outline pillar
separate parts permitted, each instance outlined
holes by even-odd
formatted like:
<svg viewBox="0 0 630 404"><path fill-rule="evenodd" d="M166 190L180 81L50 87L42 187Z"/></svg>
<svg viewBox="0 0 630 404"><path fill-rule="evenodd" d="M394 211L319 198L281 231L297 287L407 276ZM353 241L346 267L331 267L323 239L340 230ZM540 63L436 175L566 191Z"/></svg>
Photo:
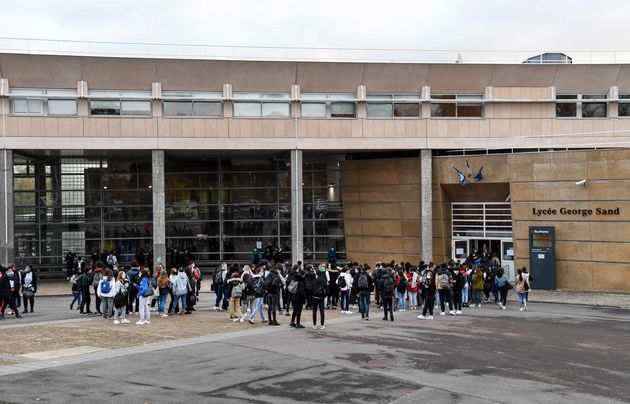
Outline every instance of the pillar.
<svg viewBox="0 0 630 404"><path fill-rule="evenodd" d="M420 155L420 174L421 228L421 259L428 263L433 260L433 236L432 195L432 150L421 150Z"/></svg>
<svg viewBox="0 0 630 404"><path fill-rule="evenodd" d="M12 150L4 149L0 151L0 264L5 266L10 262L14 261L14 217L13 182L13 159Z"/></svg>
<svg viewBox="0 0 630 404"><path fill-rule="evenodd" d="M153 205L153 248L154 264L157 265L159 263L166 264L165 222L165 192L164 165L165 159L163 150L152 150L152 183Z"/></svg>
<svg viewBox="0 0 630 404"><path fill-rule="evenodd" d="M291 150L291 238L291 242L292 262L303 261L303 172L303 155L302 150Z"/></svg>

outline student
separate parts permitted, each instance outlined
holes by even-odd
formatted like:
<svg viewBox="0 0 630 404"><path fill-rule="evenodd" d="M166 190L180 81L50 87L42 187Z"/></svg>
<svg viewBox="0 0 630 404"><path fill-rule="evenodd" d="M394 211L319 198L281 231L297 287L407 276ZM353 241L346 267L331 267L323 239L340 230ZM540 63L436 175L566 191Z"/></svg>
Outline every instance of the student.
<svg viewBox="0 0 630 404"><path fill-rule="evenodd" d="M103 278L104 270L103 266L104 264L100 262L97 262L96 266L92 275L92 285L95 295L95 306L96 314L102 315L101 308L101 299L99 293L98 294L100 282Z"/></svg>
<svg viewBox="0 0 630 404"><path fill-rule="evenodd" d="M450 315L457 315L453 309L453 303L451 291L452 286L453 282L452 276L445 263L441 265L441 266L436 275L436 285L438 292L440 303L441 310L440 315L445 315L445 303L448 302L449 310Z"/></svg>
<svg viewBox="0 0 630 404"><path fill-rule="evenodd" d="M416 316L420 319L433 319L434 306L435 302L436 287L435 278L432 269L427 269L424 273L422 280L423 287L424 291L424 305L422 315Z"/></svg>
<svg viewBox="0 0 630 404"><path fill-rule="evenodd" d="M92 314L90 307L91 302L90 289L91 282L90 280L92 272L91 267L87 267L87 271L82 273L79 277L78 282L81 288L81 295L80 314Z"/></svg>
<svg viewBox="0 0 630 404"><path fill-rule="evenodd" d="M328 294L327 289L327 281L326 279L325 268L323 272L322 270L317 271L317 276L312 286L312 296L313 328L314 330L318 329L317 324L317 312L319 309L320 315L320 325L319 329L325 329L325 300Z"/></svg>
<svg viewBox="0 0 630 404"><path fill-rule="evenodd" d="M251 312L253 309L253 305L255 298L254 294L251 287L250 279L252 278L252 274L251 270L247 264L245 267L250 271L244 271L241 277L241 281L243 286L241 301L241 306L242 318L243 322L247 317L247 311Z"/></svg>
<svg viewBox="0 0 630 404"><path fill-rule="evenodd" d="M80 308L81 302L81 286L79 282L79 278L81 274L81 269L77 268L72 271L74 272L70 278L69 283L70 283L73 296L73 299L70 305L70 310L73 310L73 306L76 301L77 303L77 310L81 309Z"/></svg>
<svg viewBox="0 0 630 404"><path fill-rule="evenodd" d="M170 301L169 305L168 314L170 315L174 314L177 307L177 301L176 297L174 293L174 286L177 279L178 272L176 268L171 268L171 271L169 277L169 289Z"/></svg>
<svg viewBox="0 0 630 404"><path fill-rule="evenodd" d="M281 325L277 322L276 313L278 302L278 294L280 293L281 283L281 279L279 274L280 268L277 266L270 270L266 280L265 281L265 285L267 286L267 290L268 306L267 312L270 326L277 326Z"/></svg>
<svg viewBox="0 0 630 404"><path fill-rule="evenodd" d="M10 263L5 272L4 268L0 268L0 319L5 319L5 310L7 306L11 309L16 318L22 318L18 311L18 308L16 302L16 298L19 294L20 284L17 276L14 271L14 265Z"/></svg>
<svg viewBox="0 0 630 404"><path fill-rule="evenodd" d="M383 274L382 279L381 299L382 305L384 311L384 315L383 320L388 320L388 312L391 321L394 321L393 310L393 302L395 290L396 290L394 278L394 273L392 269L390 269Z"/></svg>
<svg viewBox="0 0 630 404"><path fill-rule="evenodd" d="M499 307L504 310L506 309L506 305L508 292L512 287L512 286L503 272L503 269L499 269L495 278L495 285L499 292L500 296Z"/></svg>
<svg viewBox="0 0 630 404"><path fill-rule="evenodd" d="M264 316L264 291L265 287L264 284L265 282L261 274L262 270L262 267L256 267L254 270L254 274L249 281L251 290L255 298L254 303L253 309L251 311L249 322L251 324L255 324L254 320L257 312L260 312L261 322L264 323L267 321Z"/></svg>
<svg viewBox="0 0 630 404"><path fill-rule="evenodd" d="M24 304L24 313L28 312L29 302L30 304L30 312L33 313L34 305L34 297L37 291L37 278L36 274L32 271L32 267L30 265L26 265L22 278L22 292Z"/></svg>
<svg viewBox="0 0 630 404"><path fill-rule="evenodd" d="M480 309L481 305L482 295L484 288L484 275L480 268L476 267L474 270L472 278L473 296L473 303L472 307L478 306Z"/></svg>
<svg viewBox="0 0 630 404"><path fill-rule="evenodd" d="M360 312L364 320L369 321L369 314L370 298L371 292L373 288L373 280L367 271L367 266L363 266L357 279L357 291L358 295Z"/></svg>
<svg viewBox="0 0 630 404"><path fill-rule="evenodd" d="M173 306L173 311L177 314L178 304L182 304L179 308L179 315L190 314L190 311L187 310L186 301L186 297L188 293L188 278L181 266L178 271L175 279L173 285L173 292L175 296L175 303Z"/></svg>
<svg viewBox="0 0 630 404"><path fill-rule="evenodd" d="M165 313L165 306L170 290L170 283L168 275L165 269L161 269L159 276L157 280L158 298L158 315L161 317L166 317L169 315Z"/></svg>
<svg viewBox="0 0 630 404"><path fill-rule="evenodd" d="M296 264L293 269L292 276L288 288L292 288L293 287L292 283L295 282L295 291L291 294L293 309L290 326L300 329L305 327L301 323L301 315L306 296L305 289L306 291L306 284L303 270Z"/></svg>
<svg viewBox="0 0 630 404"><path fill-rule="evenodd" d="M137 261L132 261L131 267L127 272L127 279L129 280L130 286L128 290L128 296L129 300L128 309L131 313L131 314L138 313L139 301L138 295L140 280L139 274L140 270ZM133 307L135 302L135 308Z"/></svg>
<svg viewBox="0 0 630 404"><path fill-rule="evenodd" d="M396 286L398 302L399 312L405 312L405 303L407 287L407 278L402 270L399 270L397 275L396 282Z"/></svg>
<svg viewBox="0 0 630 404"><path fill-rule="evenodd" d="M103 318L107 319L108 317L112 316L113 308L113 299L115 295L115 281L113 277L113 273L111 269L107 269L99 282L97 286L97 295L100 299L103 308L99 311L102 313Z"/></svg>
<svg viewBox="0 0 630 404"><path fill-rule="evenodd" d="M528 282L526 277L523 273L522 269L517 270L516 284L515 286L519 301L520 311L523 311L527 309L527 305L526 294L529 287Z"/></svg>
<svg viewBox="0 0 630 404"><path fill-rule="evenodd" d="M461 316L462 312L462 295L464 287L467 282L466 277L466 268L462 267L457 272L454 278L453 283L453 297L455 313Z"/></svg>
<svg viewBox="0 0 630 404"><path fill-rule="evenodd" d="M419 289L419 277L418 270L413 270L407 273L407 295L409 299L409 308L412 310L416 310L418 305L417 300L418 293Z"/></svg>
<svg viewBox="0 0 630 404"><path fill-rule="evenodd" d="M337 286L339 287L341 296L341 313L344 314L353 314L349 309L349 305L350 291L352 284L352 278L348 272L348 267L344 266L341 271L341 273L337 279Z"/></svg>
<svg viewBox="0 0 630 404"><path fill-rule="evenodd" d="M146 269L142 269L138 271L139 285L131 284L132 289L135 286L137 289L137 294L139 306L139 312L140 320L135 324L139 325L150 324L150 319L149 300L154 293L154 292L150 284L149 274Z"/></svg>
<svg viewBox="0 0 630 404"><path fill-rule="evenodd" d="M239 272L233 272L230 277L228 281L228 286L230 293L229 307L230 309L230 319L235 322L243 322L244 320L242 314L240 305L240 301L242 296L243 288L242 282L239 276Z"/></svg>
<svg viewBox="0 0 630 404"><path fill-rule="evenodd" d="M114 324L117 325L121 323L126 324L130 322L126 318L126 307L128 303L127 291L128 289L128 281L126 277L126 273L123 271L119 271L116 283L114 289Z"/></svg>
<svg viewBox="0 0 630 404"><path fill-rule="evenodd" d="M222 263L216 270L213 279L214 290L216 294L216 299L214 307L214 311L226 311L228 308L228 301L227 292L225 289L225 282L227 278L227 263Z"/></svg>

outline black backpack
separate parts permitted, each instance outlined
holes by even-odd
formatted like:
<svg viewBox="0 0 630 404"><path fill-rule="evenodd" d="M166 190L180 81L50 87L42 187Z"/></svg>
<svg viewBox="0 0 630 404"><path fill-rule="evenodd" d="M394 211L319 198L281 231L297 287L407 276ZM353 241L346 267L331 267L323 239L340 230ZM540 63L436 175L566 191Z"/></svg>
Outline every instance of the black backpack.
<svg viewBox="0 0 630 404"><path fill-rule="evenodd" d="M214 275L213 281L215 285L217 285L223 283L222 272L221 270L217 270Z"/></svg>
<svg viewBox="0 0 630 404"><path fill-rule="evenodd" d="M395 290L395 285L393 279L388 276L384 279L382 293L385 296L389 297L393 296L394 288Z"/></svg>
<svg viewBox="0 0 630 404"><path fill-rule="evenodd" d="M326 297L327 295L326 285L324 281L320 279L317 279L313 284L313 292L312 290L313 297L322 299Z"/></svg>
<svg viewBox="0 0 630 404"><path fill-rule="evenodd" d="M402 293L406 291L407 283L407 278L403 275L404 276L400 277L400 281L398 286L397 288L398 292Z"/></svg>
<svg viewBox="0 0 630 404"><path fill-rule="evenodd" d="M347 285L345 277L345 274L341 274L337 279L337 285L341 288L345 288Z"/></svg>

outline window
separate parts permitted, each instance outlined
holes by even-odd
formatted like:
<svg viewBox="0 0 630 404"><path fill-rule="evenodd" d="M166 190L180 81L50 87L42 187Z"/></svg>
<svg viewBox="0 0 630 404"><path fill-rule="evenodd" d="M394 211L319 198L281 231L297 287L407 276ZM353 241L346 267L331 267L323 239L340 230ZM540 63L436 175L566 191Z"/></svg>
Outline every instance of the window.
<svg viewBox="0 0 630 404"><path fill-rule="evenodd" d="M339 93L333 93L329 94L323 93L305 93L301 95L301 116L304 118L356 118L355 94Z"/></svg>
<svg viewBox="0 0 630 404"><path fill-rule="evenodd" d="M242 92L240 93L234 93L234 97L233 113L234 117L255 118L289 118L290 93L248 93Z"/></svg>
<svg viewBox="0 0 630 404"><path fill-rule="evenodd" d="M556 95L556 117L565 118L605 118L607 115L607 106L606 95Z"/></svg>
<svg viewBox="0 0 630 404"><path fill-rule="evenodd" d="M218 92L194 92L172 91L166 91L162 93L164 98L163 105L163 115L169 117L222 117L222 93Z"/></svg>
<svg viewBox="0 0 630 404"><path fill-rule="evenodd" d="M431 117L444 117L467 118L481 118L482 116L483 95L432 95L431 106Z"/></svg>
<svg viewBox="0 0 630 404"><path fill-rule="evenodd" d="M392 94L394 95L368 95L367 100L367 118L418 118L420 115L420 101L418 95L411 94L407 95L402 94L400 95Z"/></svg>
<svg viewBox="0 0 630 404"><path fill-rule="evenodd" d="M11 90L11 103L12 113L16 115L45 115L75 116L77 113L77 94L76 90L68 89L36 89L16 88Z"/></svg>
<svg viewBox="0 0 630 404"><path fill-rule="evenodd" d="M630 95L619 95L618 108L618 116L621 117L630 117Z"/></svg>
<svg viewBox="0 0 630 404"><path fill-rule="evenodd" d="M89 91L90 103L90 115L117 116L151 116L151 91L128 91L106 90Z"/></svg>

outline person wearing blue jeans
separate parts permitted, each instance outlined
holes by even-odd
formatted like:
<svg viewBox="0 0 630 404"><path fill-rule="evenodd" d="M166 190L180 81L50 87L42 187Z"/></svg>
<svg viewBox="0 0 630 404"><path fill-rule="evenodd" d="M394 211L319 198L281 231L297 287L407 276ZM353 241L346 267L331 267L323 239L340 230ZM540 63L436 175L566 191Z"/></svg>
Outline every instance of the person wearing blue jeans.
<svg viewBox="0 0 630 404"><path fill-rule="evenodd" d="M265 319L264 312L264 298L262 297L257 297L254 301L253 308L250 315L249 323L254 324L254 321L256 313L259 312L261 318L261 322L265 323L267 320Z"/></svg>
<svg viewBox="0 0 630 404"><path fill-rule="evenodd" d="M370 295L370 292L362 291L360 292L359 293L359 304L360 312L362 316L362 318L369 320Z"/></svg>
<svg viewBox="0 0 630 404"><path fill-rule="evenodd" d="M215 286L216 297L215 306L215 308L213 309L217 310L221 307L224 311L228 309L228 298L229 300L228 294L229 290L222 284L219 284ZM218 306L222 303L222 306Z"/></svg>
<svg viewBox="0 0 630 404"><path fill-rule="evenodd" d="M399 308L399 311L404 311L405 309L405 296L406 292L403 292L397 291L397 295Z"/></svg>

